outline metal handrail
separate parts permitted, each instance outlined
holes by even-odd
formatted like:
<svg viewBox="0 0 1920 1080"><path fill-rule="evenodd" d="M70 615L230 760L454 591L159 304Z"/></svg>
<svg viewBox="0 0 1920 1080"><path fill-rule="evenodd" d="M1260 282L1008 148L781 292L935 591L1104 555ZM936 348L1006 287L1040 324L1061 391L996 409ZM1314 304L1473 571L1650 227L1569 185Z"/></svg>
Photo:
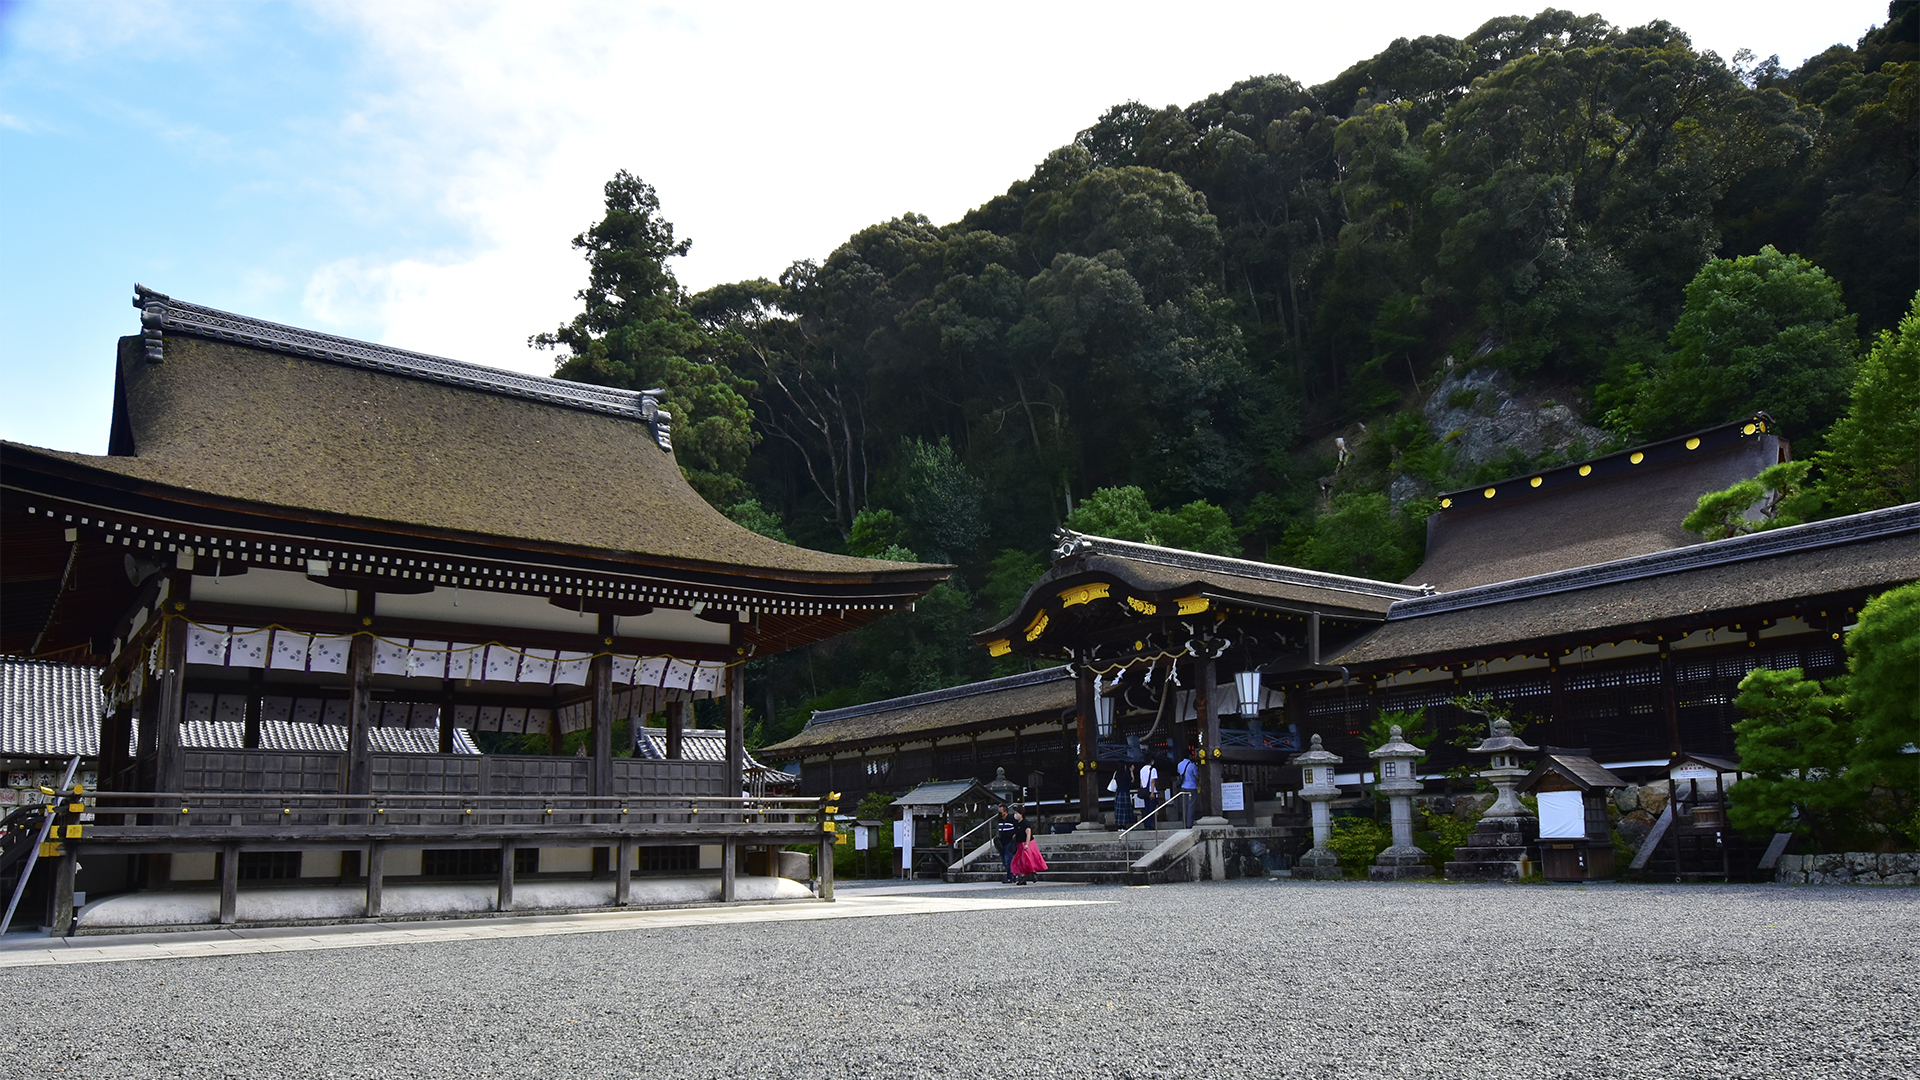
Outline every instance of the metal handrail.
<svg viewBox="0 0 1920 1080"><path fill-rule="evenodd" d="M1118 837L1131 863L1131 845L1130 834L1135 830L1153 821L1159 813L1175 805L1180 799L1193 797L1196 793L1194 790L1180 789L1157 808L1146 814L1142 818L1119 833Z"/></svg>

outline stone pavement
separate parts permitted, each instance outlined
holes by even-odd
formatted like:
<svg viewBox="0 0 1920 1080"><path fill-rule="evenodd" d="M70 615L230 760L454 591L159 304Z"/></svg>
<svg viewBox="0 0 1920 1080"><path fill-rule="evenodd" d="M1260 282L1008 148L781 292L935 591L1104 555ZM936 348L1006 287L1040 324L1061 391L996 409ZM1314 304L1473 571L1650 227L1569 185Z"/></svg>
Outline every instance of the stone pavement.
<svg viewBox="0 0 1920 1080"><path fill-rule="evenodd" d="M12 933L0 938L0 969L161 959L357 948L465 940L556 936L668 927L728 925L1018 909L1091 902L1082 900L1029 898L1006 886L952 885L936 882L854 882L842 884L835 903L808 901L573 914L531 915L496 918L364 923L350 925L219 929L192 932L105 934L55 939L32 933ZM988 888L1010 895L984 896Z"/></svg>

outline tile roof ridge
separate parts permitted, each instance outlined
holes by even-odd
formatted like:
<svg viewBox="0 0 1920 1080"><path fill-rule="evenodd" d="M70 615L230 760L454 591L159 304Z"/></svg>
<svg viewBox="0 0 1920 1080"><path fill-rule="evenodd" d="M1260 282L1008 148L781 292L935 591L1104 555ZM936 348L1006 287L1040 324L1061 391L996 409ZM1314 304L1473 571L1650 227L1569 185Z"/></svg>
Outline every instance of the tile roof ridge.
<svg viewBox="0 0 1920 1080"><path fill-rule="evenodd" d="M1428 595L1433 590L1425 585L1408 585L1233 557L1208 554L1182 549L1080 533L1063 528L1056 533L1055 562L1077 555L1106 555L1201 572L1222 573L1268 581L1331 589L1405 600Z"/></svg>
<svg viewBox="0 0 1920 1080"><path fill-rule="evenodd" d="M168 332L266 349L349 366L570 408L648 422L663 450L672 450L667 426L671 415L658 409L658 391L632 391L534 375L426 354L267 321L177 299L136 283L133 306L140 309L148 362L165 362L161 341Z"/></svg>
<svg viewBox="0 0 1920 1080"><path fill-rule="evenodd" d="M1578 567L1396 602L1389 607L1387 618L1392 621L1603 586L1682 571L1699 569L1920 531L1920 503L1911 503L1837 518L1748 534Z"/></svg>
<svg viewBox="0 0 1920 1080"><path fill-rule="evenodd" d="M994 678L942 689L897 697L831 710L815 710L803 730L815 725L921 705L960 699L1006 690L1038 685L1071 677L1069 665L1059 666Z"/></svg>

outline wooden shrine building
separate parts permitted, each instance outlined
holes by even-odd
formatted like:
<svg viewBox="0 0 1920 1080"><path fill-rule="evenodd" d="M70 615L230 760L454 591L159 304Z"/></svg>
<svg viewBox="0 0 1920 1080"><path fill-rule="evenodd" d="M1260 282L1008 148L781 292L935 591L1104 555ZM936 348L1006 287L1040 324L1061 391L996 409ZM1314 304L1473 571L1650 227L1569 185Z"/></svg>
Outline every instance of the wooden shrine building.
<svg viewBox="0 0 1920 1080"><path fill-rule="evenodd" d="M1390 584L1063 532L1053 563L1009 619L975 636L991 652L1067 662L1065 667L818 714L797 737L763 752L802 773L802 790L900 790L929 776L985 778L1002 766L1016 783L1041 772L1040 798L1074 792L1091 822L1108 774L1097 766L1137 758L1143 745L1204 752L1206 807L1218 807L1223 780L1239 780L1268 798L1296 782L1279 764L1311 733L1353 765L1341 784L1368 783L1366 733L1382 710L1423 710L1442 734L1479 722L1454 702L1475 694L1511 711L1531 742L1584 747L1609 768L1655 772L1681 753L1731 754L1736 683L1756 666L1799 667L1820 678L1843 670L1842 636L1870 595L1920 577L1920 505L1707 542L1679 527L1699 499L1788 458L1789 447L1762 414L1727 425L1445 495L1428 524L1428 559L1406 584ZM1436 741L1427 768L1430 774L1472 763L1462 748Z"/></svg>
<svg viewBox="0 0 1920 1080"><path fill-rule="evenodd" d="M616 863L623 891L635 844L718 847L729 897L736 846L819 841L818 806L794 804L755 816L744 804L741 667L746 660L829 638L907 606L947 575L949 568L842 557L781 544L742 528L708 506L680 475L659 396L528 376L249 319L135 287L143 332L119 342L108 454L96 456L0 443L0 542L6 577L0 652L97 665L106 700L98 768L102 807L63 852L134 855L125 885L165 886L170 855L215 851L230 894L235 857L259 850L344 851L343 877L379 878L384 849L497 849L507 878L518 848L591 849L594 870ZM724 700L723 750L693 756L683 735L692 700ZM263 730L337 724L346 734L341 749L289 749L262 741ZM545 735L548 754L462 754L491 733ZM391 752L369 734L388 727L425 733L434 752ZM187 744L181 731L197 721L225 721L232 745ZM644 720L665 714L658 744L640 738Z"/></svg>

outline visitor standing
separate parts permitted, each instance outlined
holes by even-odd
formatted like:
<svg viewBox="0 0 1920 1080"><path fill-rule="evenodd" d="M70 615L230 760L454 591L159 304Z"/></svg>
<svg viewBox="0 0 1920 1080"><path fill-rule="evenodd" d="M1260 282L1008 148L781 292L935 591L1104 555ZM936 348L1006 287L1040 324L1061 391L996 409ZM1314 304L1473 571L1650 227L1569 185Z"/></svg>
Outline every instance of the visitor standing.
<svg viewBox="0 0 1920 1080"><path fill-rule="evenodd" d="M1003 883L1014 883L1015 879L1012 869L1012 862L1016 849L1015 838L1016 822L1008 805L1003 804L998 808L995 823L995 841L1004 869Z"/></svg>
<svg viewBox="0 0 1920 1080"><path fill-rule="evenodd" d="M1156 811L1159 805L1160 783L1160 773L1150 755L1146 762L1141 768L1139 776L1139 784L1144 800L1144 815L1150 818Z"/></svg>
<svg viewBox="0 0 1920 1080"><path fill-rule="evenodd" d="M1016 852L1011 867L1017 883L1022 884L1031 883L1036 873L1046 870L1047 866L1038 849L1035 830L1030 820L1025 817L1023 810L1018 808L1014 811Z"/></svg>
<svg viewBox="0 0 1920 1080"><path fill-rule="evenodd" d="M1199 776L1199 762L1203 751L1196 747L1178 766L1181 790L1184 796L1184 826L1189 829L1194 827L1196 818Z"/></svg>
<svg viewBox="0 0 1920 1080"><path fill-rule="evenodd" d="M1109 785L1114 797L1114 820L1116 828L1124 829L1132 825L1134 820L1134 809L1133 802L1135 783L1133 772L1134 766L1130 763L1124 763L1116 772Z"/></svg>

